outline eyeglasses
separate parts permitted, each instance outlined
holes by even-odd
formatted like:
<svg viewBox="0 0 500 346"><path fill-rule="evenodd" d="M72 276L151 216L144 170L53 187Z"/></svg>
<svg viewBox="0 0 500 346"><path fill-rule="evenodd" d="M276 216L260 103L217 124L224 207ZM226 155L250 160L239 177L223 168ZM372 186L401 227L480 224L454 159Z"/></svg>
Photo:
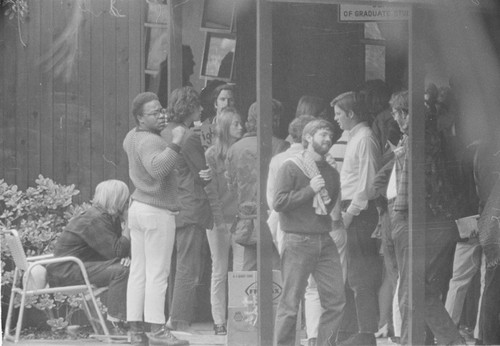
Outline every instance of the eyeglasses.
<svg viewBox="0 0 500 346"><path fill-rule="evenodd" d="M160 108L162 109L159 109L149 113L145 113L142 115L147 116L153 116L158 117L167 115L166 114L166 109L164 108Z"/></svg>

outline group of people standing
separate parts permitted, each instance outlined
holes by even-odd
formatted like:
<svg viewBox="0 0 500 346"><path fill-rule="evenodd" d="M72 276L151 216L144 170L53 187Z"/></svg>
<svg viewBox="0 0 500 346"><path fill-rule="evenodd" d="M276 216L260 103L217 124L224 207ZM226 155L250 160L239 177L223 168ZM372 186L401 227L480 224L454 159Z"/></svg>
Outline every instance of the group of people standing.
<svg viewBox="0 0 500 346"><path fill-rule="evenodd" d="M259 116L273 116L272 156L267 182L268 222L273 238L273 268L282 270L283 292L276 312L275 337L277 345L295 345L295 331L300 302L304 297L308 345L376 345L375 333L379 330L385 311L379 300L381 283L387 278L390 299L396 295L395 303L383 324L394 324L402 345L408 344L409 226L408 222L409 140L411 116L419 117L426 122L425 173L426 221L422 226L426 233L424 321L440 345L466 345L443 302L443 286L458 237L454 220L464 216L466 200L457 157L446 150L446 140L430 116L410 114L408 91L399 91L391 95L381 81L370 81L358 90L344 93L334 98L329 105L321 98L310 96L301 97L286 141L275 136L284 111L282 103L273 99L271 115L258 115L257 103L251 104L245 124L235 105L235 91L232 85L219 85L212 93L213 117L204 120L215 127L215 139L205 152L193 123L200 121L202 110L200 95L191 87L176 89L169 96L167 109L163 109L156 93L140 93L133 101L132 110L137 126L128 133L123 144L129 163L129 175L135 189L131 196L125 183L113 180L100 183L96 190L92 208L72 220L56 246L57 256L83 254L91 282L100 276L102 285L109 285L108 320L118 329L120 321L128 321L132 345L184 345L188 343L175 337L171 330L187 330L194 317L197 287L201 280L204 264L202 247L208 242L212 259L211 302L215 334L226 334L227 276L228 270L257 270L256 234L257 226L258 139L256 131ZM493 177L500 169L499 150L477 151L474 175L482 209L491 219L483 219L487 276L482 302L482 339L488 343L498 337L494 317L498 312L500 244L500 230L490 221L499 216L500 184ZM175 262L172 299L167 319L165 315L165 298L173 258ZM53 280L68 280L70 269L52 268ZM498 132L492 131L491 138L497 138ZM486 165L489 158L498 163ZM335 117L327 117L332 108Z"/></svg>

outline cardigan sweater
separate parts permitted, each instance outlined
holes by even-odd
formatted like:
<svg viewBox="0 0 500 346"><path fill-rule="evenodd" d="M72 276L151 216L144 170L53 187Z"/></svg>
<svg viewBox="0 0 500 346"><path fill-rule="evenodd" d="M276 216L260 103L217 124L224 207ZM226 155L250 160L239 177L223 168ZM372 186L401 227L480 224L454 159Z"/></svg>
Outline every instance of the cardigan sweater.
<svg viewBox="0 0 500 346"><path fill-rule="evenodd" d="M180 147L174 143L168 144L155 132L133 128L126 136L123 143L124 150L127 154L129 163L129 175L135 187L135 191L131 195L132 199L146 204L172 211L179 211L179 206L177 200L177 173L175 167Z"/></svg>

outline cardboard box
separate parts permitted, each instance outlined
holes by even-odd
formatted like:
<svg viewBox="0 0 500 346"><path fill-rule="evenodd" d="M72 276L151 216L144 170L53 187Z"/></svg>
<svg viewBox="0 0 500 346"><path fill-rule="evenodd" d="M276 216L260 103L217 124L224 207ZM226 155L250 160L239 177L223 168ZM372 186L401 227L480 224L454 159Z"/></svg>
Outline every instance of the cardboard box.
<svg viewBox="0 0 500 346"><path fill-rule="evenodd" d="M253 297L257 297L257 271L242 271L238 272L228 272L228 286L229 288L228 307L243 307L248 305L248 301L252 301ZM277 305L282 294L281 271L273 270L273 305Z"/></svg>
<svg viewBox="0 0 500 346"><path fill-rule="evenodd" d="M231 346L249 346L258 345L258 325L257 294L258 290L257 283L257 271L243 271L241 272L229 272L228 277L228 285L229 289L228 300L228 308L227 341L226 345ZM281 275L280 271L273 271L273 321L274 321L278 304L282 294L282 290ZM298 329L297 335L300 335L301 318L299 310L297 323ZM297 336L296 345L300 345L300 337Z"/></svg>

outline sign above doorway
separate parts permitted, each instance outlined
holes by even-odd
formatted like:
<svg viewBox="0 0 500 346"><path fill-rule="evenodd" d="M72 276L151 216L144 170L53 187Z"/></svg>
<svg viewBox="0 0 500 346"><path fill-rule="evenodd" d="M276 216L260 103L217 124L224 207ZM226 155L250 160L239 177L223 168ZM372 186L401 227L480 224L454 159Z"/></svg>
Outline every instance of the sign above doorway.
<svg viewBox="0 0 500 346"><path fill-rule="evenodd" d="M394 6L372 5L341 4L339 12L339 22L375 22L396 21L409 20L411 11L409 6Z"/></svg>

